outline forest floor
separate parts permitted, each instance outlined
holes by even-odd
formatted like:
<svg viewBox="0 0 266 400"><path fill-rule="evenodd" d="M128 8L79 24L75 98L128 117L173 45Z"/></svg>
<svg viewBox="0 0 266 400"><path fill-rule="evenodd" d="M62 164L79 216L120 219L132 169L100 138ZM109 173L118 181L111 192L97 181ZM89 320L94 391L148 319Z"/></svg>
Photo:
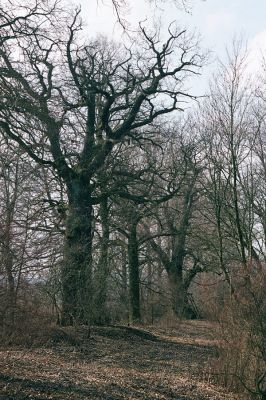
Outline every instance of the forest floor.
<svg viewBox="0 0 266 400"><path fill-rule="evenodd" d="M220 387L211 383L210 374L212 366L217 356L215 332L213 323L202 321L186 321L178 324L174 327L163 328L159 327L132 328L124 327L104 327L87 330L74 331L70 329L53 328L46 334L45 341L26 347L10 345L0 348L0 400L6 400L49 399L58 400L71 400L100 399L104 400L135 399L217 400L224 399L239 399L239 396L227 393Z"/></svg>

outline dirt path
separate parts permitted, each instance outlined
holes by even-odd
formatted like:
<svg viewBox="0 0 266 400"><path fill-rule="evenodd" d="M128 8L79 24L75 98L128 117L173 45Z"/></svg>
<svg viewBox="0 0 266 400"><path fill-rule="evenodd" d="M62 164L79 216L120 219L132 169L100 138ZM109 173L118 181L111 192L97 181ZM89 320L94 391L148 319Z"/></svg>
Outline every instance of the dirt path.
<svg viewBox="0 0 266 400"><path fill-rule="evenodd" d="M148 329L151 334L139 330L115 327L94 328L89 339L78 338L76 343L71 332L66 335L54 332L53 340L45 345L29 349L9 348L0 350L0 400L50 399L70 400L97 399L108 400L131 399L174 399L178 400L233 399L237 398L222 391L222 389L209 383L209 365L216 356L215 340L213 336L213 326L209 323L201 321L190 321L172 329L152 328Z"/></svg>

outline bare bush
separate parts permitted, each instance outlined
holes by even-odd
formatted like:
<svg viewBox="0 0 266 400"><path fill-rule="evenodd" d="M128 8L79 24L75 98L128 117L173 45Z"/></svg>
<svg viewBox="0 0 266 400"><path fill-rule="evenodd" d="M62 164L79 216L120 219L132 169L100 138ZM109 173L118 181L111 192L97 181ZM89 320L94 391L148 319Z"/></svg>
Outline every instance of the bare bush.
<svg viewBox="0 0 266 400"><path fill-rule="evenodd" d="M266 279L265 268L264 271L252 271L250 279L251 285L246 285L243 276L238 276L237 293L226 300L222 311L219 318L219 334L221 338L219 349L219 356L214 373L225 386L236 391L246 394L247 398L266 400L266 314L265 310L266 302L266 294L265 289Z"/></svg>

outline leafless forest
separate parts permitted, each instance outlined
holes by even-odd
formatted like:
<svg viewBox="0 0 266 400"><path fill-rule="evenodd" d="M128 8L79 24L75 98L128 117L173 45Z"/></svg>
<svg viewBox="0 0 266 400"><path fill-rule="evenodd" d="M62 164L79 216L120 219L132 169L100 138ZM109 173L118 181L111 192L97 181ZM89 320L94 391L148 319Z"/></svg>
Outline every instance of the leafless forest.
<svg viewBox="0 0 266 400"><path fill-rule="evenodd" d="M167 36L162 39L159 30L140 22L137 31L130 31L124 13L125 1L114 0L110 2L125 39L125 44L100 35L88 40L79 9L61 0L0 0L0 372L0 399L118 399L266 399L266 94L265 66L262 59L260 74L248 74L248 57L240 40L229 44L227 60L218 64L204 97L196 98L190 88L209 61L196 35L171 23ZM179 13L190 4L179 2ZM152 2L151 7L159 7L159 2Z"/></svg>

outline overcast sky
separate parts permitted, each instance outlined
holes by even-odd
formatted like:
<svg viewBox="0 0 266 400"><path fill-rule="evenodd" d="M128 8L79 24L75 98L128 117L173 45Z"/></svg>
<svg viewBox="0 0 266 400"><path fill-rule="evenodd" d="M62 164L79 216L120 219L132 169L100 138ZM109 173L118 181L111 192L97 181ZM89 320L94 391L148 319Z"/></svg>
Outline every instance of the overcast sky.
<svg viewBox="0 0 266 400"><path fill-rule="evenodd" d="M254 68L258 67L260 63L261 55L266 48L266 0L193 0L194 4L190 14L179 10L168 1L160 6L155 15L153 9L155 8L150 6L143 0L130 0L130 8L127 13L126 17L131 23L132 28L137 25L138 21L146 19L151 22L153 17L160 18L162 25L165 30L171 21L176 20L180 26L188 28L192 30L196 29L201 35L202 39L202 47L210 49L213 53L212 58L218 57L224 59L226 46L230 47L233 37L238 37L241 35L243 39L247 44L251 54L250 55ZM88 32L91 37L99 33L103 33L118 40L121 35L121 31L115 21L115 17L110 0L103 0L105 4L100 0L71 0L75 4L81 4L83 19L87 26ZM205 77L199 84L199 91L204 86L212 68L208 67L203 73Z"/></svg>

